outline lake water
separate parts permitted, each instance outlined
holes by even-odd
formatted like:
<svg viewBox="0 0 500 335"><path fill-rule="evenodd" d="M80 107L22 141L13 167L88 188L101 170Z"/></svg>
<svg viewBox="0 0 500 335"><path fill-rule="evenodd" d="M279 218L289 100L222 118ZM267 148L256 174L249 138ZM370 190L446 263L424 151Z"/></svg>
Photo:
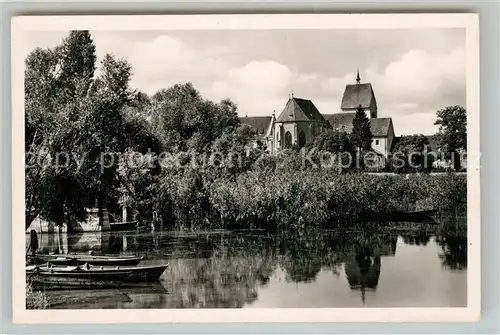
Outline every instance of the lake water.
<svg viewBox="0 0 500 335"><path fill-rule="evenodd" d="M146 256L143 264L156 264L168 262L170 266L161 277L158 283L135 289L46 292L54 305L50 308L141 308L255 308L384 307L466 307L467 241L464 236L442 235L423 230L413 233L391 232L339 232L292 239L279 239L261 232L217 233L142 233L134 232L62 234L43 234L39 236L42 252L78 253L93 250L104 253L137 254Z"/></svg>

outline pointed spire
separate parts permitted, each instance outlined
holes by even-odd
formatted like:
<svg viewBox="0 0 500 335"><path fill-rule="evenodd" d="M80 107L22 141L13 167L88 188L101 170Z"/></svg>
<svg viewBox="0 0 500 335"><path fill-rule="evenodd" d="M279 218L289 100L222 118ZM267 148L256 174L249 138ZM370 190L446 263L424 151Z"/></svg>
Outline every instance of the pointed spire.
<svg viewBox="0 0 500 335"><path fill-rule="evenodd" d="M293 100L294 96L294 92L292 88L290 96L290 98L292 98Z"/></svg>
<svg viewBox="0 0 500 335"><path fill-rule="evenodd" d="M356 83L359 84L360 84L360 80L361 82L359 73L359 69L358 67L357 72Z"/></svg>

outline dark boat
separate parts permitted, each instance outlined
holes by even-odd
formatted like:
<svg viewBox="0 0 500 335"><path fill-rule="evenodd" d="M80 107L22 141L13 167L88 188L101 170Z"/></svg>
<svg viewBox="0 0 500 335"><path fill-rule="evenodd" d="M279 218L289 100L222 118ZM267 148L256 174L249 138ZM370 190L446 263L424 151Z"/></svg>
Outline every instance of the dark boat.
<svg viewBox="0 0 500 335"><path fill-rule="evenodd" d="M436 214L437 210L423 210L425 211L403 212L383 212L363 213L360 218L361 221L382 221L405 222L420 222L429 221L432 216Z"/></svg>
<svg viewBox="0 0 500 335"><path fill-rule="evenodd" d="M120 222L110 223L110 230L113 231L126 231L135 230L136 228L137 222L133 221L129 222Z"/></svg>
<svg viewBox="0 0 500 335"><path fill-rule="evenodd" d="M32 264L41 264L49 262L54 265L59 266L79 265L86 264L101 266L131 266L138 265L143 258L144 257L132 256L105 256L69 254L36 254L34 258L30 256L29 262Z"/></svg>
<svg viewBox="0 0 500 335"><path fill-rule="evenodd" d="M57 267L47 264L43 266L34 265L26 267L26 276L32 283L34 289L84 289L125 287L129 285L133 286L139 283L145 283L157 281L169 264L138 267L120 267L81 265L77 266Z"/></svg>
<svg viewBox="0 0 500 335"><path fill-rule="evenodd" d="M402 222L431 223L435 223L433 217L437 212L437 210L423 210L425 211L402 212L367 212L363 213L353 221L360 222L385 222L389 221L396 222ZM344 217L336 216L330 218L324 225L325 228L329 228L336 227L343 222L349 222L349 217Z"/></svg>

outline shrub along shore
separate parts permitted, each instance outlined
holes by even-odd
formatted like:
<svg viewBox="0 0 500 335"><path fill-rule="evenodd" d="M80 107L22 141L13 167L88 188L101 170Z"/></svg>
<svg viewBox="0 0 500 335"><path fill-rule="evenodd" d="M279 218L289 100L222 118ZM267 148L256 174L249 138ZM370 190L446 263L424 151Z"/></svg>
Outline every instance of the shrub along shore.
<svg viewBox="0 0 500 335"><path fill-rule="evenodd" d="M466 176L453 174L441 175L418 174L387 176L380 176L361 173L330 174L323 171L309 171L270 173L251 171L239 174L233 178L209 178L198 171L187 171L170 176L163 176L161 181L155 208L161 219L163 228L214 229L248 229L263 228L273 233L288 228L322 227L333 218L353 225L363 213L392 212L407 212L436 209L440 211L455 210L462 213L466 210L467 198Z"/></svg>

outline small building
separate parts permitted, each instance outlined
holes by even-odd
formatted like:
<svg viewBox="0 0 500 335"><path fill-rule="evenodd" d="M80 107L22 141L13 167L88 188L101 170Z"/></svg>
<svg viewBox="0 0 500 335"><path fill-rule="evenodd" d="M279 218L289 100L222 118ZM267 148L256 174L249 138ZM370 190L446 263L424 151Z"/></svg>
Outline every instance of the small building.
<svg viewBox="0 0 500 335"><path fill-rule="evenodd" d="M372 149L385 157L388 157L392 147L395 136L394 128L392 118L371 118L370 121L371 131L373 136L372 141ZM323 114L324 118L328 120L333 130L346 132L348 133L352 132L353 125L352 124L355 113L337 113L335 114Z"/></svg>
<svg viewBox="0 0 500 335"><path fill-rule="evenodd" d="M242 124L247 125L255 129L255 134L253 139L252 144L254 148L260 148L267 149L272 141L272 126L274 123L275 118L274 114L271 116L253 116L251 117L247 116L238 118Z"/></svg>
<svg viewBox="0 0 500 335"><path fill-rule="evenodd" d="M97 208L86 208L87 215L84 221L72 221L71 220L69 230L66 222L61 225L59 225L53 222L45 220L39 216L37 216L26 230L27 235L31 230L35 230L38 233L73 232L88 232L107 231L111 230L108 210L106 208L102 209L102 221L99 217L99 212Z"/></svg>

